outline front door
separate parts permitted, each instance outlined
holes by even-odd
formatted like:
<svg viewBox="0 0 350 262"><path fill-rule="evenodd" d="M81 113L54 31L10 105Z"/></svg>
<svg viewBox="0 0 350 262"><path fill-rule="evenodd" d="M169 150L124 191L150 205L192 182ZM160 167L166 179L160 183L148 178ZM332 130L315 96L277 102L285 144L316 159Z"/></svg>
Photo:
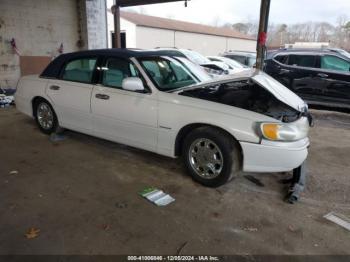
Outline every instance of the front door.
<svg viewBox="0 0 350 262"><path fill-rule="evenodd" d="M343 59L339 57L331 55L325 55L320 57L321 63L320 70L318 74L321 79L322 79L324 87L324 96L325 101L333 102L338 103L350 104L350 62Z"/></svg>
<svg viewBox="0 0 350 262"><path fill-rule="evenodd" d="M306 99L311 96L318 96L322 94L322 82L318 80L316 76L317 72L316 67L317 69L317 56L309 54L290 54L288 57L288 65L285 69L290 79L290 87L292 90L303 98Z"/></svg>
<svg viewBox="0 0 350 262"><path fill-rule="evenodd" d="M91 106L93 121L93 127L95 135L125 144L145 149L152 151L156 151L157 141L157 103L156 94L150 91L140 92L127 91L122 89L122 81L127 77L140 77L136 67L128 60L117 58L107 58L103 67L101 67L100 73L101 77L100 84L94 86L91 98Z"/></svg>

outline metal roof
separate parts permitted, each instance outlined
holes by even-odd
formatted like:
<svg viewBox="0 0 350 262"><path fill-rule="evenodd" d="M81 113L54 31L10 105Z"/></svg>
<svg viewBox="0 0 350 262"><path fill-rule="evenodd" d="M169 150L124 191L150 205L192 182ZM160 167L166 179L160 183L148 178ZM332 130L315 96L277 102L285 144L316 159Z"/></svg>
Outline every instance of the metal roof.
<svg viewBox="0 0 350 262"><path fill-rule="evenodd" d="M121 11L120 16L124 19L139 26L171 30L178 31L203 34L242 39L252 40L256 41L255 38L244 34L229 28L220 27L216 27L194 23L187 22L176 20L152 16L129 12Z"/></svg>

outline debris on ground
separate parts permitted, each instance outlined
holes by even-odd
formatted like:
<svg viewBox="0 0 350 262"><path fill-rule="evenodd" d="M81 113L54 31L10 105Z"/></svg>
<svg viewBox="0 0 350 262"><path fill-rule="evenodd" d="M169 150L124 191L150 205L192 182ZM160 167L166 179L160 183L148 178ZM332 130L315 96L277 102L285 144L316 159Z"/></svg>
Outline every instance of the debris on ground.
<svg viewBox="0 0 350 262"><path fill-rule="evenodd" d="M123 202L116 202L115 205L116 207L121 209L126 208L128 207L127 203Z"/></svg>
<svg viewBox="0 0 350 262"><path fill-rule="evenodd" d="M31 239L35 238L39 236L40 229L32 228L31 227L25 235L27 239Z"/></svg>
<svg viewBox="0 0 350 262"><path fill-rule="evenodd" d="M158 188L148 187L150 188L146 188L140 192L139 193L141 196L147 199L152 202L158 206L165 206L169 204L174 201L176 200L170 196L171 195L165 193L161 190L157 189Z"/></svg>
<svg viewBox="0 0 350 262"><path fill-rule="evenodd" d="M14 98L11 96L6 96L0 95L0 108L2 108L9 107L12 103L13 105Z"/></svg>
<svg viewBox="0 0 350 262"><path fill-rule="evenodd" d="M258 228L254 227L247 227L243 229L243 230L251 232L257 232L258 230Z"/></svg>
<svg viewBox="0 0 350 262"><path fill-rule="evenodd" d="M188 241L184 242L178 249L176 255L180 255L185 246L187 245Z"/></svg>
<svg viewBox="0 0 350 262"><path fill-rule="evenodd" d="M336 214L335 212L331 212L327 214L323 217L325 218L330 221L331 221L344 228L350 231L350 219L341 214Z"/></svg>
<svg viewBox="0 0 350 262"><path fill-rule="evenodd" d="M53 133L50 135L50 141L53 142L59 142L64 140L68 137L63 134Z"/></svg>
<svg viewBox="0 0 350 262"><path fill-rule="evenodd" d="M251 182L252 182L258 186L263 187L265 186L260 180L250 175L244 175L244 179L245 178Z"/></svg>
<svg viewBox="0 0 350 262"><path fill-rule="evenodd" d="M293 232L297 231L296 230L293 225L289 225L288 227L289 231Z"/></svg>
<svg viewBox="0 0 350 262"><path fill-rule="evenodd" d="M8 173L11 175L15 175L19 173L17 170L13 170Z"/></svg>
<svg viewBox="0 0 350 262"><path fill-rule="evenodd" d="M99 226L102 230L107 231L109 230L111 226L108 224L103 224Z"/></svg>
<svg viewBox="0 0 350 262"><path fill-rule="evenodd" d="M12 104L14 104L14 98L13 93L14 95L15 90L12 92L13 89L4 89L0 88L0 108L3 108L8 107Z"/></svg>

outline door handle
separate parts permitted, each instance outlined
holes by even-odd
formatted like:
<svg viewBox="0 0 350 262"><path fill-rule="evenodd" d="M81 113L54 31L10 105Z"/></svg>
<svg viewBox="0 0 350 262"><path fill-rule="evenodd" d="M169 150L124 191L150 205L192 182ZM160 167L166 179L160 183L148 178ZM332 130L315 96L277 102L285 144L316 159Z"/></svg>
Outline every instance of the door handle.
<svg viewBox="0 0 350 262"><path fill-rule="evenodd" d="M290 70L286 69L281 69L280 72L283 73L290 73Z"/></svg>
<svg viewBox="0 0 350 262"><path fill-rule="evenodd" d="M322 78L326 78L329 76L327 74L323 73L319 73L316 75Z"/></svg>
<svg viewBox="0 0 350 262"><path fill-rule="evenodd" d="M109 96L104 94L96 94L95 97L99 99L108 100L109 98Z"/></svg>
<svg viewBox="0 0 350 262"><path fill-rule="evenodd" d="M59 90L60 88L60 87L56 85L54 85L50 86L50 89L53 90Z"/></svg>

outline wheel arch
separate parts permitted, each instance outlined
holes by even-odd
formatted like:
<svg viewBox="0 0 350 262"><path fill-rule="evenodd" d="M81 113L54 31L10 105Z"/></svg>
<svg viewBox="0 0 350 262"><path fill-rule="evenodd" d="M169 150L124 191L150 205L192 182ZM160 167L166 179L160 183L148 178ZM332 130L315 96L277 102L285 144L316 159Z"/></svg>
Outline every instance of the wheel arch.
<svg viewBox="0 0 350 262"><path fill-rule="evenodd" d="M35 106L38 101L42 100L50 104L51 106L52 108L52 106L51 102L44 98L45 97L40 96L36 96L34 97L33 97L31 101L32 107L32 116L35 117L36 117L36 113Z"/></svg>
<svg viewBox="0 0 350 262"><path fill-rule="evenodd" d="M191 123L181 128L178 133L175 140L175 156L181 156L182 148L185 137L193 130L202 127L211 127L219 130L225 133L230 137L232 138L234 142L237 146L239 150L239 155L240 157L239 162L239 166L242 167L243 161L243 151L241 146L239 142L233 135L223 128L221 127L209 124L201 123Z"/></svg>

